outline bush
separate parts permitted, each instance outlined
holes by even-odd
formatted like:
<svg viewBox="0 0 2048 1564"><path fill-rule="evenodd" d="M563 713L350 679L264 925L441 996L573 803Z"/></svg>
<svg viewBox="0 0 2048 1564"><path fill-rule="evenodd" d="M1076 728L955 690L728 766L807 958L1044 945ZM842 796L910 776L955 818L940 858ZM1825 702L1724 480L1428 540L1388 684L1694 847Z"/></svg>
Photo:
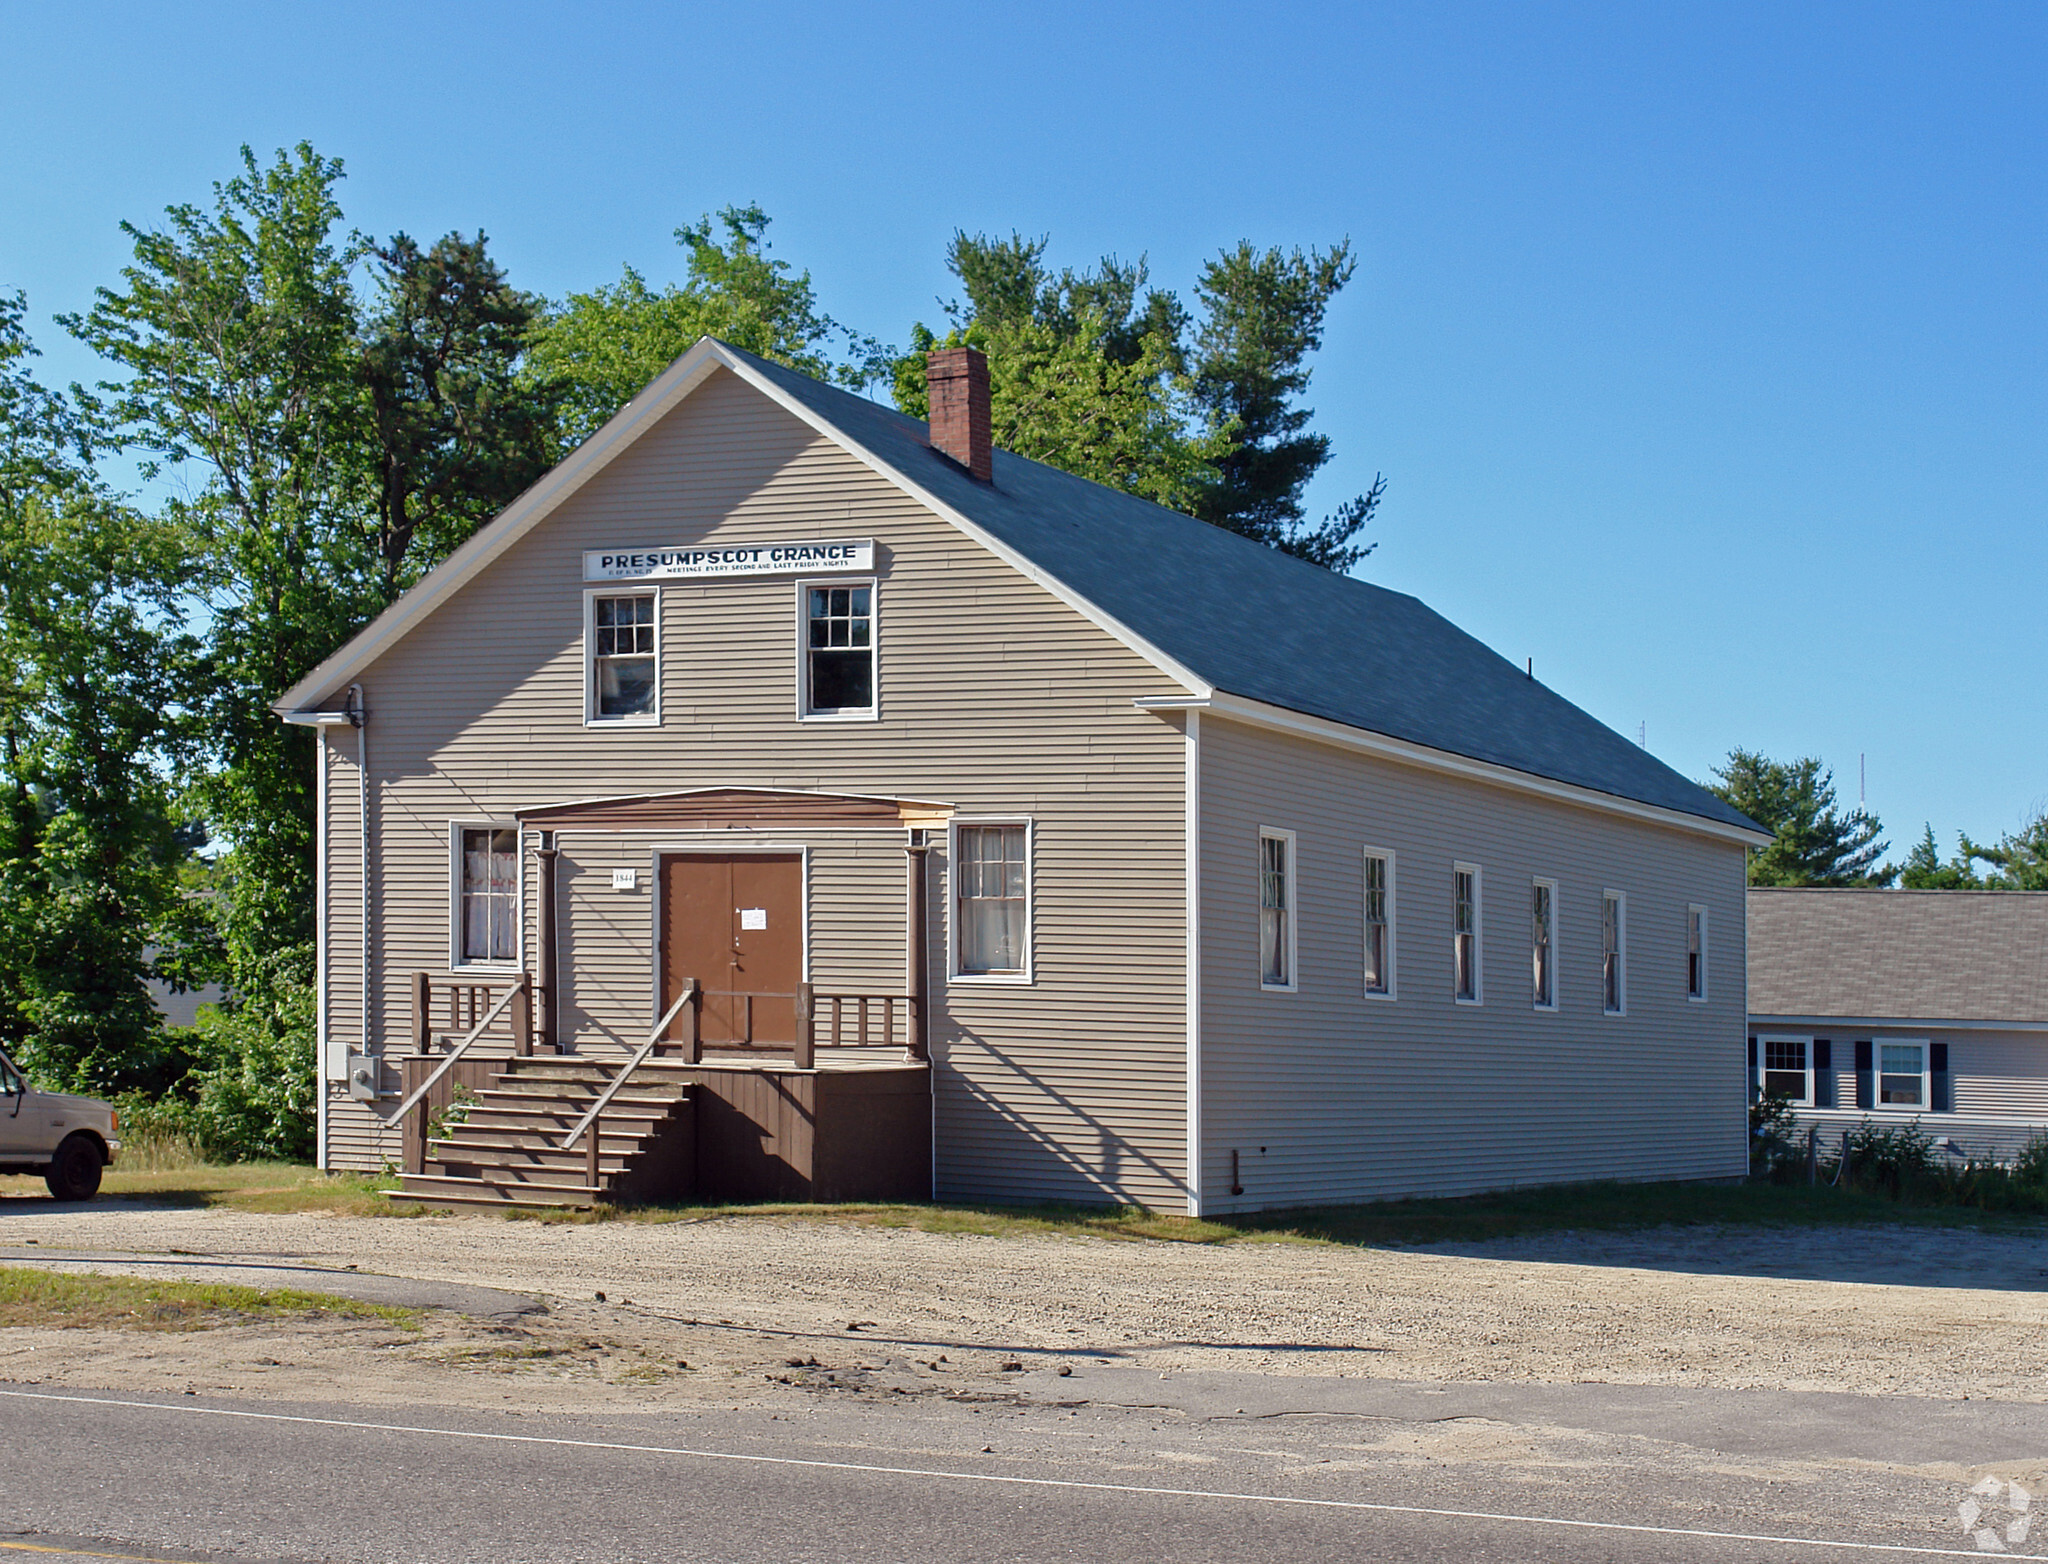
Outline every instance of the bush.
<svg viewBox="0 0 2048 1564"><path fill-rule="evenodd" d="M1775 1093L1753 1097L1750 1106L1750 1174L1782 1182L1795 1160L1803 1168L1804 1158L1795 1141L1797 1126L1790 1099Z"/></svg>

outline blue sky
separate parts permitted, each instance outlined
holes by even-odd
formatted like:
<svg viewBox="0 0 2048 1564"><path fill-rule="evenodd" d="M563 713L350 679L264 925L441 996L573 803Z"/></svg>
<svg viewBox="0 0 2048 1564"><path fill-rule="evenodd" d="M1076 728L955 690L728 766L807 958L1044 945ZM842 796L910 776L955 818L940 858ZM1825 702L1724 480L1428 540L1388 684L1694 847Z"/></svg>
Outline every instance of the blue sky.
<svg viewBox="0 0 2048 1564"><path fill-rule="evenodd" d="M332 8L3 4L0 31L0 287L27 289L50 378L92 377L93 364L48 321L115 277L127 251L117 225L205 195L246 141L262 152L303 139L346 161L349 221L377 235L485 228L517 284L553 295L613 278L626 261L660 281L681 274L672 228L726 202L762 202L778 252L808 270L834 316L896 343L950 291L941 256L953 229L1050 233L1057 262L1146 254L1156 280L1185 292L1202 260L1226 243L1356 245L1360 272L1333 312L1310 399L1337 452L1314 497L1329 507L1385 472L1390 484L1365 576L1415 594L1693 777L1737 744L1828 761L1850 803L1867 753L1870 797L1900 855L1923 824L1993 837L2048 802L2045 392L2048 9L2019 5L805 6L346 5Z"/></svg>

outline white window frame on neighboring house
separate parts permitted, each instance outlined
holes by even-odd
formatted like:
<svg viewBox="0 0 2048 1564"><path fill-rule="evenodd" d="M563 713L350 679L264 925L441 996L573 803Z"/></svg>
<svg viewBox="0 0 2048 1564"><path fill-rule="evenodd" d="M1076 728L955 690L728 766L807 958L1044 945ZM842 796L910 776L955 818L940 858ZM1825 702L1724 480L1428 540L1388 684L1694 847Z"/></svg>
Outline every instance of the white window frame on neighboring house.
<svg viewBox="0 0 2048 1564"><path fill-rule="evenodd" d="M1452 954L1454 1003L1469 1006L1484 1006L1484 970L1483 867L1475 863L1458 861L1453 863L1453 935ZM1459 929L1459 880L1469 875L1471 883L1471 930ZM1470 961L1471 993L1460 992L1460 960L1463 953L1462 941L1470 935Z"/></svg>
<svg viewBox="0 0 2048 1564"><path fill-rule="evenodd" d="M1558 883L1554 878L1533 877L1531 883L1531 998L1533 1011L1555 1013L1560 1008ZM1547 912L1547 920L1540 924L1538 918L1539 899ZM1547 996L1541 978L1548 977ZM1547 955L1547 973L1540 965Z"/></svg>
<svg viewBox="0 0 2048 1564"><path fill-rule="evenodd" d="M1601 909L1601 949L1600 976L1602 1014L1626 1018L1628 1002L1627 923L1627 894L1612 888L1603 888ZM1610 952L1607 944L1608 910L1611 906L1613 910L1614 949ZM1610 998L1608 963L1611 957L1614 963L1614 979Z"/></svg>
<svg viewBox="0 0 2048 1564"><path fill-rule="evenodd" d="M1694 1003L1706 1003L1708 996L1708 908L1699 904L1689 904L1687 908L1686 937L1687 971L1687 999Z"/></svg>
<svg viewBox="0 0 2048 1564"><path fill-rule="evenodd" d="M1873 1110L1878 1112L1923 1114L1932 1112L1931 1097L1932 1082L1930 1040L1922 1038L1872 1037L1871 1042L1871 1099ZM1889 1103L1884 1100L1884 1083L1887 1076L1903 1076L1916 1073L1909 1071L1889 1071L1884 1068L1884 1049L1917 1049L1919 1064L1919 1097L1916 1103Z"/></svg>
<svg viewBox="0 0 2048 1564"><path fill-rule="evenodd" d="M664 635L663 595L659 587L611 587L584 591L584 676L585 706L584 723L585 727L659 726L662 715ZM600 710L600 658L596 608L600 599L650 599L652 603L654 686L652 710L645 712L605 715Z"/></svg>
<svg viewBox="0 0 2048 1564"><path fill-rule="evenodd" d="M948 970L950 983L972 986L1025 986L1034 983L1035 881L1035 823L1031 817L1022 815L960 816L949 821L947 838L948 890ZM963 964L964 949L960 839L962 830L1019 829L1023 831L1024 864L1023 927L1021 942L1022 966L1017 969L971 969Z"/></svg>
<svg viewBox="0 0 2048 1564"><path fill-rule="evenodd" d="M1756 1070L1755 1088L1759 1097L1766 1094L1768 1081L1773 1073L1783 1076L1796 1073L1786 1068L1772 1070L1768 1061L1771 1044L1799 1046L1803 1063L1799 1072L1803 1082L1800 1095L1788 1096L1787 1101L1794 1107L1810 1107L1814 1105L1815 1077L1814 1059L1815 1055L1814 1040L1810 1035L1780 1034L1759 1034L1757 1038L1758 1056Z"/></svg>
<svg viewBox="0 0 2048 1564"><path fill-rule="evenodd" d="M452 819L448 822L450 863L449 928L449 970L517 971L521 968L523 951L524 875L523 837L515 820ZM511 956L500 958L466 956L464 943L465 903L465 871L464 852L465 832L511 832L515 868L511 907Z"/></svg>
<svg viewBox="0 0 2048 1564"><path fill-rule="evenodd" d="M1261 990L1269 992L1299 992L1298 956L1299 896L1300 869L1296 831L1260 826L1257 866L1257 948ZM1269 979L1264 957L1266 916L1269 909L1266 898L1268 882L1266 865L1268 841L1283 844L1284 858L1281 882L1277 950L1283 965L1283 981L1276 982Z"/></svg>
<svg viewBox="0 0 2048 1564"><path fill-rule="evenodd" d="M875 576L798 580L795 599L797 707L800 722L871 722L879 720L881 687L880 605L879 582ZM812 692L809 599L811 591L862 590L868 592L868 653L870 673L870 704L864 708L818 708L813 705Z"/></svg>
<svg viewBox="0 0 2048 1564"><path fill-rule="evenodd" d="M1398 997L1397 929L1398 925L1397 882L1397 854L1391 849L1368 847L1363 850L1364 873L1361 910L1364 923L1362 934L1362 981L1364 997L1372 1000L1393 1001ZM1381 953L1381 987L1370 986L1372 924L1371 916L1371 867L1377 860L1383 867L1383 949Z"/></svg>

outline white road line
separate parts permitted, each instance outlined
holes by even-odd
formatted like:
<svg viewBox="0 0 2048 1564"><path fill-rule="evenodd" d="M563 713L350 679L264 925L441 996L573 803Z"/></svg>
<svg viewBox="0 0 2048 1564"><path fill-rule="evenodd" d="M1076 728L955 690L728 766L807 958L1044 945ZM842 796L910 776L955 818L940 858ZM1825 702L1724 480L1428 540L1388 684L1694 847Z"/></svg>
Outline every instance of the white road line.
<svg viewBox="0 0 2048 1564"><path fill-rule="evenodd" d="M1978 1550L1743 1533L1357 1501L928 1469L558 1437L389 1424L235 1409L17 1390L0 1390L1 1397L395 1434L677 1457L688 1459L990 1484L1172 1498L1202 1499L1305 1508L1396 1514L1560 1528L1827 1548L1922 1557L1983 1557Z"/></svg>

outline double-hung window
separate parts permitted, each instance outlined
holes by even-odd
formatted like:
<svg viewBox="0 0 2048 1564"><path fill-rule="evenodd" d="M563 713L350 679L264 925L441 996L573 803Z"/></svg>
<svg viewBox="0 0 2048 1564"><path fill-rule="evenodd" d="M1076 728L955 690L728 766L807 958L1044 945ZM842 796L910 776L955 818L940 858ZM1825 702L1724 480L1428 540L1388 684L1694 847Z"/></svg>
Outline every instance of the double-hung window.
<svg viewBox="0 0 2048 1564"><path fill-rule="evenodd" d="M955 968L957 975L1022 978L1029 974L1029 827L1021 822L995 824L956 824L954 834L955 934Z"/></svg>
<svg viewBox="0 0 2048 1564"><path fill-rule="evenodd" d="M513 964L519 959L518 913L519 863L519 833L515 827L457 827L455 878L455 964Z"/></svg>
<svg viewBox="0 0 2048 1564"><path fill-rule="evenodd" d="M1261 987L1266 989L1291 990L1297 986L1295 972L1295 837L1293 832L1261 829L1259 842L1260 858L1259 938Z"/></svg>
<svg viewBox="0 0 2048 1564"><path fill-rule="evenodd" d="M1605 890L1602 897L1602 1007L1605 1014L1620 1015L1626 1014L1626 900L1624 892Z"/></svg>
<svg viewBox="0 0 2048 1564"><path fill-rule="evenodd" d="M586 691L586 718L593 722L651 722L659 719L659 596L652 591L627 594L591 594L586 632L589 662Z"/></svg>
<svg viewBox="0 0 2048 1564"><path fill-rule="evenodd" d="M1395 993L1395 856L1391 851L1367 848L1364 854L1364 992L1368 997L1393 998Z"/></svg>
<svg viewBox="0 0 2048 1564"><path fill-rule="evenodd" d="M806 717L869 718L876 714L875 586L872 581L844 584L811 582L802 587L803 633L801 711Z"/></svg>
<svg viewBox="0 0 2048 1564"><path fill-rule="evenodd" d="M1782 1097L1795 1106L1810 1106L1814 1103L1811 1040L1803 1037L1767 1037L1760 1038L1760 1094L1765 1097Z"/></svg>
<svg viewBox="0 0 2048 1564"><path fill-rule="evenodd" d="M1532 1005L1538 1010L1554 1010L1558 1007L1556 979L1556 918L1557 888L1555 880L1532 880L1531 917Z"/></svg>
<svg viewBox="0 0 2048 1564"><path fill-rule="evenodd" d="M1875 1044L1877 1072L1876 1103L1884 1107L1905 1107L1926 1111L1930 1107L1927 1043L1918 1041L1896 1041L1879 1039Z"/></svg>
<svg viewBox="0 0 2048 1564"><path fill-rule="evenodd" d="M1696 1001L1704 1001L1707 996L1707 908L1692 904L1687 910L1687 998Z"/></svg>
<svg viewBox="0 0 2048 1564"><path fill-rule="evenodd" d="M1481 871L1478 865L1459 863L1453 866L1453 937L1454 999L1460 1003L1478 1004L1483 1002L1483 986L1481 970Z"/></svg>

